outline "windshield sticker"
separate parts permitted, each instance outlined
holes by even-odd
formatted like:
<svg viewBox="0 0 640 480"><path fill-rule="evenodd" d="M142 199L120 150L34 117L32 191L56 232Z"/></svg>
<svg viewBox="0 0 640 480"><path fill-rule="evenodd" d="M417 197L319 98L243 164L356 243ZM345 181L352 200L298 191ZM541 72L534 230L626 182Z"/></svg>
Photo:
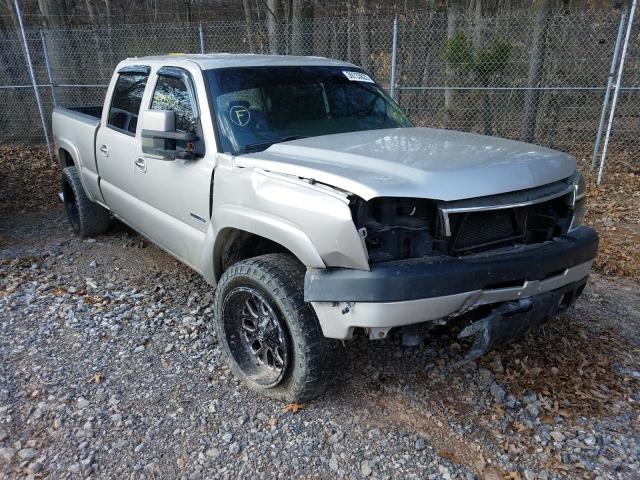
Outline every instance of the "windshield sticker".
<svg viewBox="0 0 640 480"><path fill-rule="evenodd" d="M229 112L230 112L230 118L233 123L241 127L245 126L249 123L250 119L250 114L249 110L245 107L236 105L231 108Z"/></svg>
<svg viewBox="0 0 640 480"><path fill-rule="evenodd" d="M351 71L344 71L342 72L349 80L353 81L357 81L371 83L375 83L373 79L370 78L367 74L359 72Z"/></svg>

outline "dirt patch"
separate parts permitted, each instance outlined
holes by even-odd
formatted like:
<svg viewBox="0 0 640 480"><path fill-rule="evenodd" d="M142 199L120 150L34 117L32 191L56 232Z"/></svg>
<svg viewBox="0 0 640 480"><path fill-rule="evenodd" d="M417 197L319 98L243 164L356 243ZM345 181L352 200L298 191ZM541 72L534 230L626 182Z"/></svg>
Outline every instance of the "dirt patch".
<svg viewBox="0 0 640 480"><path fill-rule="evenodd" d="M461 435L453 429L446 415L432 406L429 410L419 409L411 406L410 402L404 397L398 394L382 394L376 400L376 405L374 417L381 425L399 425L403 428L413 432L426 440L436 451L439 457L444 458L453 463L467 467L475 473L482 480L504 479L508 472L502 468L496 466L495 455L479 441L468 436Z"/></svg>

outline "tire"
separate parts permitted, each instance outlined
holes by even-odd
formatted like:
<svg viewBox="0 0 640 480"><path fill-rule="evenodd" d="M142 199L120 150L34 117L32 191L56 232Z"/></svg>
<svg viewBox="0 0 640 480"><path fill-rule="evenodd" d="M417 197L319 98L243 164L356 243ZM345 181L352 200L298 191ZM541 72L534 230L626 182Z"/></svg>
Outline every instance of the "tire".
<svg viewBox="0 0 640 480"><path fill-rule="evenodd" d="M303 294L305 267L289 254L268 254L239 262L228 268L222 276L215 292L213 305L216 331L223 353L227 356L233 373L250 389L268 397L288 402L303 402L311 400L324 392L329 382L334 376L342 348L341 342L324 337L315 313L310 305L304 301Z"/></svg>
<svg viewBox="0 0 640 480"><path fill-rule="evenodd" d="M106 232L109 226L109 211L97 204L90 201L86 195L80 180L78 171L75 166L63 168L62 183L63 199L68 218L75 233L84 238L97 235Z"/></svg>

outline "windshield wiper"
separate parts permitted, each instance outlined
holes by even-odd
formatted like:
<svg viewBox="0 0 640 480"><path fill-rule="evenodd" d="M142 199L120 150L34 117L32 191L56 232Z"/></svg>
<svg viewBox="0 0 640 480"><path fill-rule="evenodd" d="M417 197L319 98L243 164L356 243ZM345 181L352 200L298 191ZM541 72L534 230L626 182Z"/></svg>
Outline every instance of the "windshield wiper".
<svg viewBox="0 0 640 480"><path fill-rule="evenodd" d="M254 143L246 145L242 148L242 151L252 150L254 149L267 148L274 144L281 143L293 140L307 138L307 136L299 135L289 135L291 136L286 136L276 140L265 142Z"/></svg>

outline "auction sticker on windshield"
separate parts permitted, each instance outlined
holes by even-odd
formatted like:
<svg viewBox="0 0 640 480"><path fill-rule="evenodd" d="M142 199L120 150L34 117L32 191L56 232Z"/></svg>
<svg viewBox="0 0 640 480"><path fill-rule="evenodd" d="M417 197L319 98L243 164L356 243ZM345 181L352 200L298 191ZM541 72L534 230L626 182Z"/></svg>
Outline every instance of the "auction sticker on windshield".
<svg viewBox="0 0 640 480"><path fill-rule="evenodd" d="M371 83L375 83L367 74L359 72L353 71L343 71L343 73L349 80L354 81L358 81Z"/></svg>

